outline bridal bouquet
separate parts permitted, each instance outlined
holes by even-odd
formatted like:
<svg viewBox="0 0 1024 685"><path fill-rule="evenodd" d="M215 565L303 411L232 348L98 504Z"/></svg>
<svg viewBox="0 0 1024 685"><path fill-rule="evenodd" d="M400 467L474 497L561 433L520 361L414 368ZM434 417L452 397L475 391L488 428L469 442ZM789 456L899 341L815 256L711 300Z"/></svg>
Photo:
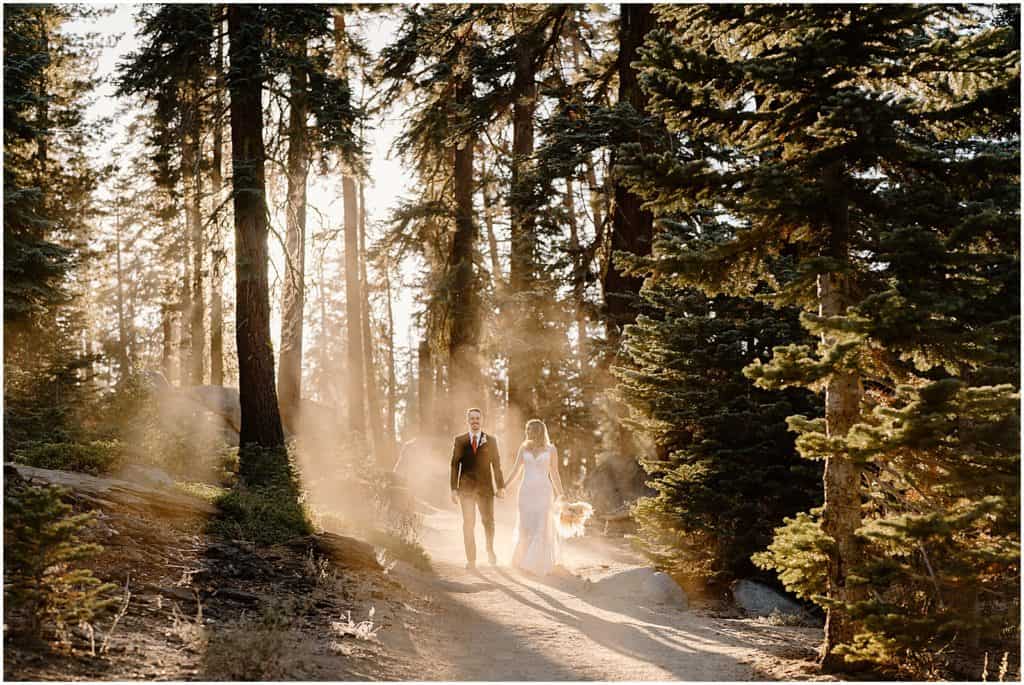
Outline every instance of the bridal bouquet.
<svg viewBox="0 0 1024 685"><path fill-rule="evenodd" d="M560 537L569 538L583 535L585 525L593 513L593 508L589 503L580 501L571 503L562 503L557 518L557 527Z"/></svg>

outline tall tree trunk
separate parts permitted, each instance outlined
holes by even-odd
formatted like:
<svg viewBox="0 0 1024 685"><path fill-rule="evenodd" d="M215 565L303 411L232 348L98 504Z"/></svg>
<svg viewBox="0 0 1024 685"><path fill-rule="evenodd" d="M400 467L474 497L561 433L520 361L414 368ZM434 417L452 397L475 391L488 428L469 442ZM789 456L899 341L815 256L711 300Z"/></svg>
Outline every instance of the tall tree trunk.
<svg viewBox="0 0 1024 685"><path fill-rule="evenodd" d="M583 373L587 362L586 335L586 317L584 309L584 295L587 265L580 242L575 202L574 183L572 177L566 177L566 190L563 201L570 233L570 246L573 268L572 282L575 318L577 333L577 360L579 371Z"/></svg>
<svg viewBox="0 0 1024 685"><path fill-rule="evenodd" d="M326 293L324 273L324 257L322 254L317 267L318 286L319 292L320 336L321 340L319 348L318 361L319 371L317 389L319 402L326 403L329 393L330 375L327 370L329 360L328 351L329 337L328 339Z"/></svg>
<svg viewBox="0 0 1024 685"><path fill-rule="evenodd" d="M348 364L346 369L348 381L347 397L349 429L360 437L366 437L367 433L364 395L363 352L361 313L362 298L359 287L358 222L358 210L355 178L347 169L343 174L343 189L345 261L346 322ZM348 54L344 13L339 9L335 9L333 16L334 25L335 51L334 55L335 69L340 79L347 81L347 64Z"/></svg>
<svg viewBox="0 0 1024 685"><path fill-rule="evenodd" d="M620 49L618 59L619 90L618 102L631 105L640 116L646 113L647 98L639 86L636 71L630 64L638 59L637 48L642 44L647 33L654 27L655 23L650 4L622 4L619 34ZM614 183L614 209L610 242L610 252L623 251L645 256L650 253L653 234L653 214L641 208L641 199L627 190L620 182ZM604 289L608 338L613 350L617 349L623 327L635 320L637 312L634 299L639 292L643 278L624 276L610 260L604 275Z"/></svg>
<svg viewBox="0 0 1024 685"><path fill-rule="evenodd" d="M392 449L397 446L397 437L395 424L397 395L396 380L394 332L394 324L390 270L390 263L386 261L384 269L384 284L385 288L388 338L388 384L387 407L387 422L386 433Z"/></svg>
<svg viewBox="0 0 1024 685"><path fill-rule="evenodd" d="M224 70L223 47L223 5L212 6L214 32L216 47L214 102L211 179L213 203L212 224L214 232L211 253L210 351L211 367L211 385L224 386L223 339L223 281L226 256L223 237L224 229L222 218L223 182L223 115Z"/></svg>
<svg viewBox="0 0 1024 685"><path fill-rule="evenodd" d="M513 86L513 133L510 206L511 214L510 287L509 310L512 322L507 331L509 346L507 426L518 427L528 417L536 415L535 393L540 380L537 341L541 324L536 319L540 314L535 298L529 292L536 286L533 282L536 272L534 261L536 234L532 193L528 179L534 148L534 122L537 94L534 59L539 46L535 32L516 26L516 62ZM513 7L513 14L524 11L523 7Z"/></svg>
<svg viewBox="0 0 1024 685"><path fill-rule="evenodd" d="M455 228L448 265L449 273L453 275L449 295L451 302L451 325L448 370L448 398L451 413L461 413L459 409L482 404L483 386L479 355L479 343L481 327L480 294L474 266L475 231L473 217L473 141L469 140L456 149L454 155L454 179L456 210ZM464 82L457 88L459 103L468 102L472 85Z"/></svg>
<svg viewBox="0 0 1024 685"><path fill-rule="evenodd" d="M125 308L124 279L121 248L122 242L122 233L120 211L120 207L115 204L115 236L116 258L116 300L118 323L118 344L117 355L119 371L119 384L124 382L131 372L131 364L128 353L128 341L127 324Z"/></svg>
<svg viewBox="0 0 1024 685"><path fill-rule="evenodd" d="M236 341L238 353L241 420L240 445L254 443L263 447L279 447L284 441L274 382L274 361L270 332L270 311L267 269L268 265L267 239L268 231L265 195L262 90L261 80L263 27L260 7L253 5L228 5L228 18L231 72L229 77L233 168L233 195L236 247Z"/></svg>
<svg viewBox="0 0 1024 685"><path fill-rule="evenodd" d="M421 437L429 433L434 434L434 400L435 374L430 345L425 338L419 343L417 356L418 368L417 380L418 384L418 432Z"/></svg>
<svg viewBox="0 0 1024 685"><path fill-rule="evenodd" d="M192 362L191 327L191 312L193 304L192 289L193 281L192 277L191 242L192 235L188 218L189 210L188 203L186 200L186 213L185 232L182 237L180 257L182 261L182 277L180 295L178 306L178 340L177 338L179 384L184 387L193 383L191 379Z"/></svg>
<svg viewBox="0 0 1024 685"><path fill-rule="evenodd" d="M862 551L855 535L861 524L861 467L844 455L834 455L826 459L823 479L824 487L823 531L836 542L828 562L827 595L830 600L842 603L858 602L866 597L866 590L861 586L847 583L851 571L862 562ZM825 406L826 431L829 438L845 436L860 417L860 403L863 392L859 372L833 372L826 385ZM827 222L829 238L826 255L841 264L849 261L849 213L842 168L836 163L825 172L824 183L830 189ZM832 605L826 611L825 637L821 652L822 666L830 670L842 670L846 665L842 656L835 651L838 646L852 644L857 625L844 607ZM823 317L844 316L852 301L847 277L839 271L818 275L819 314ZM822 337L823 344L828 347L836 342L831 334L825 333Z"/></svg>
<svg viewBox="0 0 1024 685"><path fill-rule="evenodd" d="M172 323L173 309L169 303L164 303L161 307L161 325L162 341L161 350L161 370L168 383L174 384L173 371L173 321Z"/></svg>
<svg viewBox="0 0 1024 685"><path fill-rule="evenodd" d="M202 200L202 175L200 171L201 118L199 110L199 95L196 79L184 85L183 132L181 162L182 181L185 189L186 225L191 253L190 274L191 278L190 287L186 289L186 297L184 315L188 320L189 331L188 338L189 351L187 371L191 384L202 385L204 376L204 352L205 346L203 272L203 258L205 250L201 204Z"/></svg>
<svg viewBox="0 0 1024 685"><path fill-rule="evenodd" d="M304 255L305 251L307 180L309 161L307 137L307 75L302 66L293 63L290 69L290 81L287 175L288 192L285 246L286 260L282 308L280 366L278 381L278 396L284 424L293 432L301 403L301 389L305 287ZM305 59L306 45L304 39L295 46L296 57Z"/></svg>
<svg viewBox="0 0 1024 685"><path fill-rule="evenodd" d="M343 179L346 315L346 323L348 364L346 370L348 379L347 400L349 410L348 421L350 430L362 437L366 437L365 395L362 352L363 348L361 317L361 300L358 258L358 213L356 184L353 176L346 174Z"/></svg>
<svg viewBox="0 0 1024 685"><path fill-rule="evenodd" d="M492 182L487 173L485 153L481 145L480 150L480 159L484 213L492 275L492 279L495 291L499 295L503 292L504 281L498 252L498 248L494 224L495 207L494 205L495 199L492 193Z"/></svg>
<svg viewBox="0 0 1024 685"><path fill-rule="evenodd" d="M366 396L369 421L368 426L373 451L379 465L389 469L392 464L391 446L382 426L382 411L374 352L373 336L371 330L371 317L369 301L369 286L366 263L366 213L364 184L360 181L359 192L360 219L359 224L359 255L360 275L362 340L363 344L363 361L366 384Z"/></svg>

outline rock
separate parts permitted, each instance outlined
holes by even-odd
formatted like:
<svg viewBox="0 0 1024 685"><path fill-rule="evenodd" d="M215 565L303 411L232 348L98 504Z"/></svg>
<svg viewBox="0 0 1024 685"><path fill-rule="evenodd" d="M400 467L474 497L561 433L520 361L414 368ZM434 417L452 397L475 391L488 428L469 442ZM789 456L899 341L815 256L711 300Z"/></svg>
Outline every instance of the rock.
<svg viewBox="0 0 1024 685"><path fill-rule="evenodd" d="M688 598L680 586L668 575L647 566L623 571L590 583L587 587L587 591L634 601L671 605L683 609L688 608Z"/></svg>
<svg viewBox="0 0 1024 685"><path fill-rule="evenodd" d="M734 583L732 589L734 599L737 605L749 615L763 617L770 616L774 611L786 615L804 616L806 612L799 604L773 589L763 584L748 580L739 580Z"/></svg>
<svg viewBox="0 0 1024 685"><path fill-rule="evenodd" d="M684 609L688 607L688 599L684 591L672 577L662 572L657 572L645 579L642 588L646 596L659 603L676 606Z"/></svg>

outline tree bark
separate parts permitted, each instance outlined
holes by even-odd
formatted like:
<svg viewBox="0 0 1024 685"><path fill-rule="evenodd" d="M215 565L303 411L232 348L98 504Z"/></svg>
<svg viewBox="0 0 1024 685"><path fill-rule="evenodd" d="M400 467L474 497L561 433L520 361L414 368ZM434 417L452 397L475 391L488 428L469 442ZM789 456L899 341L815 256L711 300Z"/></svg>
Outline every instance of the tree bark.
<svg viewBox="0 0 1024 685"><path fill-rule="evenodd" d="M456 208L455 227L448 263L451 287L449 294L451 318L448 367L448 404L452 417L470 406L481 406L484 392L479 355L479 343L481 328L480 293L474 266L474 257L476 233L473 218L473 184L475 135L469 134L466 139L460 141L454 152L454 191ZM469 106L473 90L472 80L467 76L456 88L456 102L458 106Z"/></svg>
<svg viewBox="0 0 1024 685"><path fill-rule="evenodd" d="M236 248L236 341L238 353L241 420L240 446L253 443L263 447L279 447L284 441L274 382L274 361L270 332L270 311L267 269L268 265L267 239L268 231L265 195L262 90L261 86L263 25L259 7L252 5L228 5L228 16L231 71L229 77L233 168L233 196Z"/></svg>
<svg viewBox="0 0 1024 685"><path fill-rule="evenodd" d="M855 534L861 523L861 469L845 455L834 455L826 458L823 480L824 488L823 531L834 540L833 553L828 556L827 596L830 600L843 603L858 602L866 597L865 588L847 583L850 571L862 563L861 550ZM862 387L860 375L856 372L833 372L826 385L825 406L826 431L829 437L845 436L859 418ZM829 212L826 218L829 237L826 255L841 262L849 261L849 212L841 166L834 165L825 172L824 183L830 190ZM822 667L831 670L841 670L849 665L835 651L838 646L852 644L857 625L843 606L831 606L826 613L825 637L821 653ZM845 315L847 308L852 302L847 277L839 272L818 275L819 314L824 317ZM826 347L836 342L827 332L821 339Z"/></svg>
<svg viewBox="0 0 1024 685"><path fill-rule="evenodd" d="M161 306L161 329L162 335L161 358L161 370L168 383L173 384L173 340L172 309L167 303Z"/></svg>
<svg viewBox="0 0 1024 685"><path fill-rule="evenodd" d="M211 366L211 385L224 386L223 339L223 282L226 253L224 248L221 204L223 196L223 117L224 70L223 47L223 7L215 4L212 9L214 20L213 24L216 43L214 102L211 179L213 203L212 219L214 231L211 254L210 352Z"/></svg>
<svg viewBox="0 0 1024 685"><path fill-rule="evenodd" d="M388 343L388 383L387 406L387 424L386 431L389 442L393 450L397 443L396 428L395 424L397 395L396 380L394 332L394 322L392 302L392 295L390 273L390 263L385 263L384 272L384 283L387 309Z"/></svg>
<svg viewBox="0 0 1024 685"><path fill-rule="evenodd" d="M630 104L639 115L646 114L647 98L639 86L636 71L630 64L638 59L637 48L643 43L645 35L656 25L650 4L622 4L621 9L618 64L619 86L619 103ZM614 183L614 207L610 240L610 252L622 251L643 255L650 254L653 235L653 214L641 208L641 199L628 191L620 182ZM633 322L637 314L635 299L643 282L642 278L625 276L615 266L610 258L604 275L605 313L608 339L612 349L617 349L624 326Z"/></svg>
<svg viewBox="0 0 1024 685"><path fill-rule="evenodd" d="M124 279L121 250L122 238L120 207L115 204L115 240L116 262L116 300L118 323L118 344L117 355L119 370L119 383L123 383L131 373L131 363L128 353L128 341L127 324L125 308Z"/></svg>
<svg viewBox="0 0 1024 685"><path fill-rule="evenodd" d="M492 184L487 174L485 155L481 147L481 168L484 215L492 274L493 285L496 293L501 294L504 286L496 236L494 228L494 198L491 194Z"/></svg>
<svg viewBox="0 0 1024 685"><path fill-rule="evenodd" d="M348 380L347 399L349 428L359 437L366 438L367 428L364 397L363 349L361 309L362 297L360 291L358 244L358 210L355 179L347 169L343 174L344 231L347 352L348 362L346 371ZM348 54L346 38L345 15L337 8L333 14L335 46L334 61L339 78L347 81L347 64Z"/></svg>
<svg viewBox="0 0 1024 685"><path fill-rule="evenodd" d="M536 415L536 389L540 381L537 342L541 324L536 319L540 314L535 298L530 295L536 271L534 261L536 234L532 194L528 179L534 148L534 122L537 94L534 59L539 46L537 35L527 27L515 26L516 40L516 61L513 88L513 134L510 206L511 232L510 269L510 297L507 302L511 320L506 332L509 345L508 390L508 425L519 426L525 418ZM513 14L524 11L523 7L513 7Z"/></svg>
<svg viewBox="0 0 1024 685"><path fill-rule="evenodd" d="M434 425L434 398L435 376L430 346L428 340L422 340L419 345L417 358L418 364L418 372L417 376L418 384L418 432L421 436L433 431Z"/></svg>
<svg viewBox="0 0 1024 685"><path fill-rule="evenodd" d="M346 370L348 379L348 390L347 395L349 428L360 437L367 437L364 396L363 349L361 318L361 295L359 285L358 242L358 211L355 178L347 173L343 178L346 315L346 323L348 366Z"/></svg>
<svg viewBox="0 0 1024 685"><path fill-rule="evenodd" d="M364 371L366 382L366 396L369 421L368 426L373 451L379 466L390 467L391 457L391 449L383 429L382 418L377 371L375 361L369 300L369 287L366 264L366 211L364 185L361 181L359 188L359 205L360 209L359 232L359 251L361 306L361 315Z"/></svg>
<svg viewBox="0 0 1024 685"><path fill-rule="evenodd" d="M290 86L289 107L287 177L288 191L285 245L285 276L283 285L282 304L280 366L278 381L278 396L283 423L294 431L301 400L301 388L305 291L305 260L307 182L309 162L307 135L307 74L299 64L293 64L290 69L289 82ZM297 57L304 58L306 53L305 41L301 40L294 46Z"/></svg>
<svg viewBox="0 0 1024 685"><path fill-rule="evenodd" d="M191 281L186 291L184 316L188 318L189 332L188 371L190 382L196 386L204 383L204 350L205 346L203 270L203 259L205 248L201 205L202 199L202 175L200 171L200 144L202 129L199 107L198 76L184 85L183 130L181 161L182 180L185 189L186 223L192 260L189 270Z"/></svg>
<svg viewBox="0 0 1024 685"><path fill-rule="evenodd" d="M574 304L575 320L577 332L577 362L580 373L584 372L587 361L586 317L584 307L585 278L587 267L580 242L575 202L573 178L566 177L566 190L563 201L570 233L570 246L573 269L572 283Z"/></svg>

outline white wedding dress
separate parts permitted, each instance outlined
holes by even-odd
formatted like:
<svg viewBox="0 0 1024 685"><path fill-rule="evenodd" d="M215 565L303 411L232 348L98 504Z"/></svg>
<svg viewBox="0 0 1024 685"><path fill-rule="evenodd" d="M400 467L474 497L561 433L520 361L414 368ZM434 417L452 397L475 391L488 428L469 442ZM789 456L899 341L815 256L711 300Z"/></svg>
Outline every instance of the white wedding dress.
<svg viewBox="0 0 1024 685"><path fill-rule="evenodd" d="M535 453L525 448L522 452L522 463L524 476L518 499L518 522L515 535L515 546L512 559L513 565L532 574L545 575L551 572L560 561L560 553L554 517L554 491L549 473L552 449L549 445Z"/></svg>

